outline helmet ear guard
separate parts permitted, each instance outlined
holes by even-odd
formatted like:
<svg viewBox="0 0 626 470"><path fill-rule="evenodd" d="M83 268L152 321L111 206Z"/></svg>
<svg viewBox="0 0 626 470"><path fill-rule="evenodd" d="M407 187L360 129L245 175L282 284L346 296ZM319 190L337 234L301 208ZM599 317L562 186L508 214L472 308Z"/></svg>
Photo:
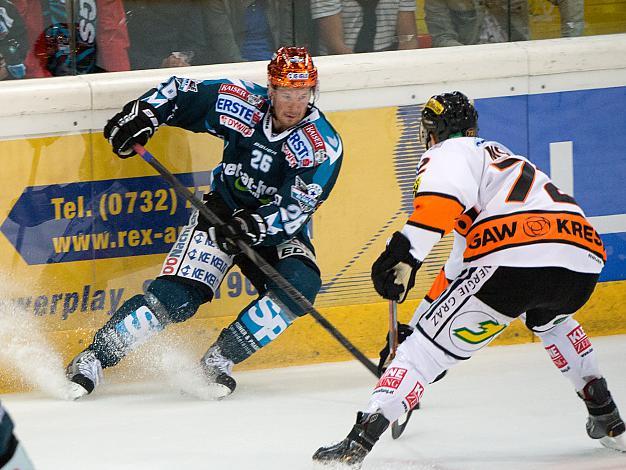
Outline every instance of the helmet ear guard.
<svg viewBox="0 0 626 470"><path fill-rule="evenodd" d="M478 114L471 101L462 92L454 91L455 92L432 96L425 104L421 114L419 137L420 142L429 148L430 134L434 135L436 141L441 142L447 139L460 136L473 137L477 136L478 124Z"/></svg>

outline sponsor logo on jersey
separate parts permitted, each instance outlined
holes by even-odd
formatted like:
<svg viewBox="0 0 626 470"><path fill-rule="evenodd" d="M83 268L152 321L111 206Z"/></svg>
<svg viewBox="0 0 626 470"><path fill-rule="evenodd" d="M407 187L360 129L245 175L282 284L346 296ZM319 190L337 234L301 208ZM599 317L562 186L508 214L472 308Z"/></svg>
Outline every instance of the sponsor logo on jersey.
<svg viewBox="0 0 626 470"><path fill-rule="evenodd" d="M325 149L325 145L323 140L316 127L314 124L309 124L302 129L312 146L314 150L321 150Z"/></svg>
<svg viewBox="0 0 626 470"><path fill-rule="evenodd" d="M224 126L234 130L239 133L245 137L249 137L253 135L254 129L246 125L233 117L227 116L222 114L220 117L220 124Z"/></svg>
<svg viewBox="0 0 626 470"><path fill-rule="evenodd" d="M234 183L237 190L249 192L258 199L264 196L272 196L276 194L278 190L276 187L269 186L262 180L257 180L253 177L249 176L245 171L242 171L242 164L229 163L223 166L224 175L229 176L233 176L237 178Z"/></svg>
<svg viewBox="0 0 626 470"><path fill-rule="evenodd" d="M582 326L579 326L567 334L567 336L576 351L579 355L591 347L591 343L586 334L582 328Z"/></svg>
<svg viewBox="0 0 626 470"><path fill-rule="evenodd" d="M185 78L185 79L176 78L176 80L178 84L178 90L184 92L197 92L198 90L198 85L197 87L198 82L195 80Z"/></svg>
<svg viewBox="0 0 626 470"><path fill-rule="evenodd" d="M293 154L289 148L286 143L284 143L282 149L283 152L288 163L291 168L294 168L298 166L298 161L297 157Z"/></svg>
<svg viewBox="0 0 626 470"><path fill-rule="evenodd" d="M532 238L539 237L546 235L550 230L551 226L550 221L544 217L538 216L527 217L523 225L523 230L526 235Z"/></svg>
<svg viewBox="0 0 626 470"><path fill-rule="evenodd" d="M227 114L234 117L252 127L258 123L259 123L262 118L262 113L254 107L242 101L238 98L234 98L229 96L223 96L219 95L217 100L215 108L217 112Z"/></svg>
<svg viewBox="0 0 626 470"><path fill-rule="evenodd" d="M424 386L418 381L413 389L405 398L406 405L404 405L408 408L406 411L413 409L420 401L424 391Z"/></svg>
<svg viewBox="0 0 626 470"><path fill-rule="evenodd" d="M295 179L295 184L291 186L291 197L298 202L299 205L303 212L309 212L315 209L318 203L318 199L322 193L322 187L317 184L311 184L307 185L298 175Z"/></svg>
<svg viewBox="0 0 626 470"><path fill-rule="evenodd" d="M245 89L236 85L230 84L222 84L219 89L219 94L225 94L237 97L245 102L254 106L260 109L263 105L265 103L265 99L263 97L251 93Z"/></svg>
<svg viewBox="0 0 626 470"><path fill-rule="evenodd" d="M470 229L466 236L467 246L464 256L465 261L470 261L498 250L516 246L547 242L560 243L572 245L585 249L606 261L606 256L601 239L595 230L581 214L561 212L545 212L539 213L524 212L493 217L479 222Z"/></svg>
<svg viewBox="0 0 626 470"><path fill-rule="evenodd" d="M375 390L383 388L396 390L398 389L407 373L407 369L395 367L389 367L381 377L376 385Z"/></svg>
<svg viewBox="0 0 626 470"><path fill-rule="evenodd" d="M305 168L314 166L324 161L329 157L326 153L324 142L315 125L309 124L288 136L287 142L283 146L283 152L291 168L298 167Z"/></svg>
<svg viewBox="0 0 626 470"><path fill-rule="evenodd" d="M562 369L568 365L567 361L561 353L556 345L552 344L552 345L545 347L545 349L548 353L551 359L557 368Z"/></svg>

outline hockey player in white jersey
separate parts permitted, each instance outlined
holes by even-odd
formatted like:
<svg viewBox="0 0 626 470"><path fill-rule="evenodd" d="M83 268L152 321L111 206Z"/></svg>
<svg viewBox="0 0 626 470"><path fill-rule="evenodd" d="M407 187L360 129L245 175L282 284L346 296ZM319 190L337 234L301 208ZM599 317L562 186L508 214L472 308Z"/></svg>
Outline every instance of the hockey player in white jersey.
<svg viewBox="0 0 626 470"><path fill-rule="evenodd" d="M417 405L429 383L446 370L489 344L512 320L525 314L525 324L541 337L554 362L572 382L588 410L587 433L608 447L626 451L624 436L625 426L597 365L591 344L579 324L570 317L585 304L593 292L606 258L601 239L573 198L561 192L548 177L524 157L516 155L498 142L486 141L477 137L477 114L471 102L460 91L431 97L422 111L420 135L427 149L420 162L414 189L414 211L401 231L394 233L385 250L372 266L372 279L377 292L384 298L403 302L414 284L416 271L437 241L454 229L459 240L447 266L448 271L458 271L449 284L439 277L444 291L424 310L418 309L414 318L415 331L399 346L396 356L378 382L365 409L357 413L357 421L346 438L337 444L317 449L313 460L327 463L338 462L358 467L390 423Z"/></svg>

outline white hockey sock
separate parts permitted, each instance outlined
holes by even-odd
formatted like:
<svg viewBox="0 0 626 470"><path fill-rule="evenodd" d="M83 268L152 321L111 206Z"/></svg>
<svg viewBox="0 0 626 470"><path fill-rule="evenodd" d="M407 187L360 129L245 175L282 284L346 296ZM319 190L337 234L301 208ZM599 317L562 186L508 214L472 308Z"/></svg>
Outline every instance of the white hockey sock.
<svg viewBox="0 0 626 470"><path fill-rule="evenodd" d="M541 338L545 349L556 366L572 383L577 391L581 391L591 379L602 377L592 345L582 327L571 315L564 321L544 332L533 332Z"/></svg>
<svg viewBox="0 0 626 470"><path fill-rule="evenodd" d="M390 421L394 421L414 407L420 401L426 385L430 383L439 375L457 362L434 345L417 330L399 346L396 356L378 382L370 398L366 412L371 413L379 411Z"/></svg>

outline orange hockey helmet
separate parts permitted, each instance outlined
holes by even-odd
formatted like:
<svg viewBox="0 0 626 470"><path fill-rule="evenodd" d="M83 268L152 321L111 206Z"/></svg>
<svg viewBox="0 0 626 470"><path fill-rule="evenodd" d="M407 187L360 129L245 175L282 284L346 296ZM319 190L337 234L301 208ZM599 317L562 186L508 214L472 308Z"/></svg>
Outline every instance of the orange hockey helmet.
<svg viewBox="0 0 626 470"><path fill-rule="evenodd" d="M317 86L317 69L314 64L312 58L305 47L280 47L274 54L268 66L268 83L274 87L301 88L312 88L316 90Z"/></svg>

